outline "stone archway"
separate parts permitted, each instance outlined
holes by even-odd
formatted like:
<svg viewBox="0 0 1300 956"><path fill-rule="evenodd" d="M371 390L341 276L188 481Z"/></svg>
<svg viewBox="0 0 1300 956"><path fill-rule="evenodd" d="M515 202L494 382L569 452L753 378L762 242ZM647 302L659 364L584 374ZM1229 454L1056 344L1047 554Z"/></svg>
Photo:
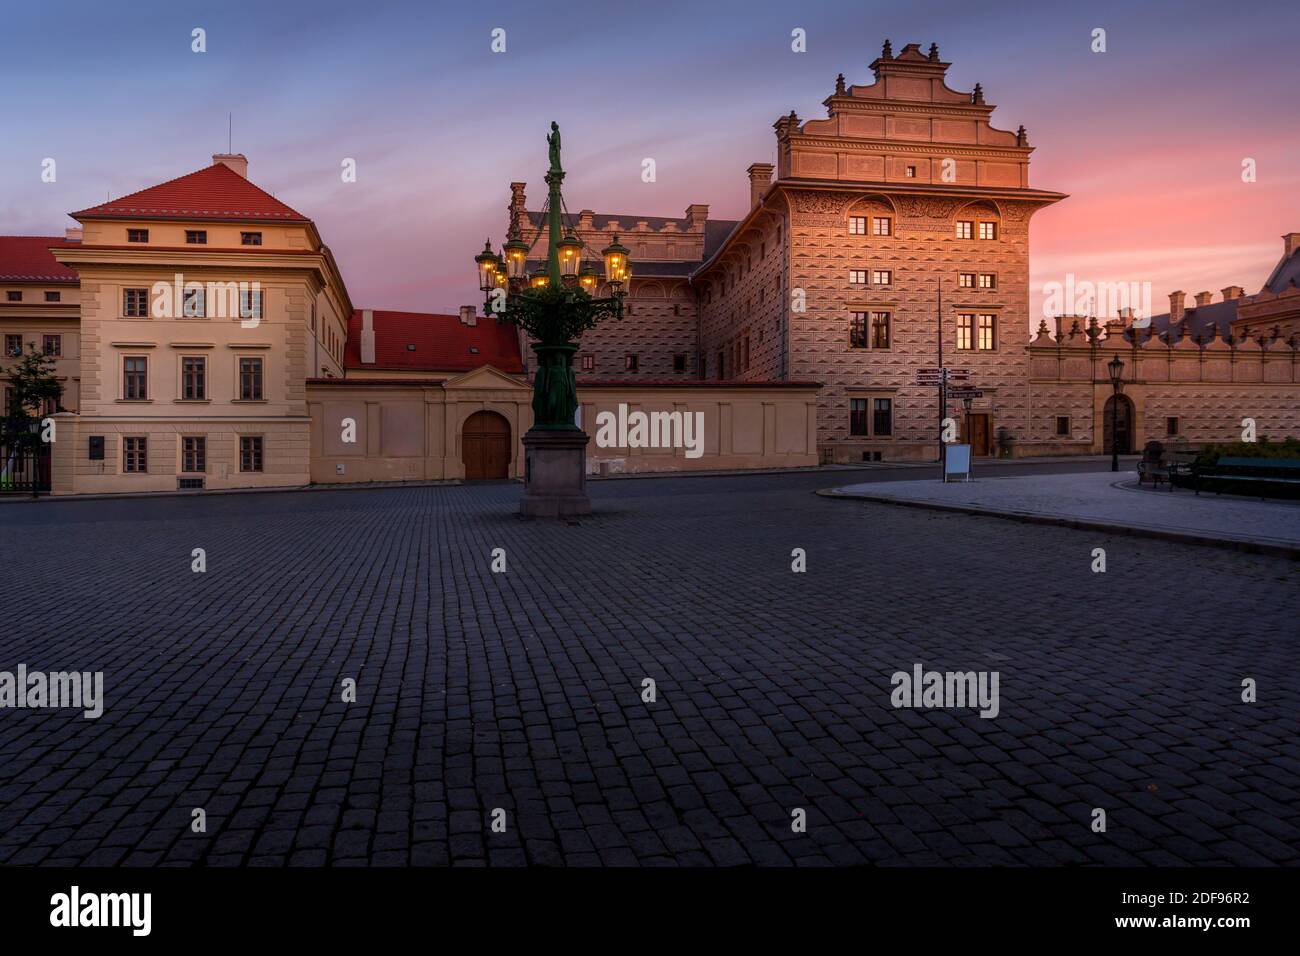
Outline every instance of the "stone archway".
<svg viewBox="0 0 1300 956"><path fill-rule="evenodd" d="M502 415L491 411L480 411L473 414L466 420L462 429L462 459L465 479L470 480L508 479L511 456L511 425Z"/></svg>
<svg viewBox="0 0 1300 956"><path fill-rule="evenodd" d="M1103 409L1103 424L1104 444L1103 453L1108 455L1113 453L1114 448L1118 447L1118 453L1124 455L1133 454L1133 440L1135 425L1135 415L1132 400L1127 396L1121 394L1108 397Z"/></svg>

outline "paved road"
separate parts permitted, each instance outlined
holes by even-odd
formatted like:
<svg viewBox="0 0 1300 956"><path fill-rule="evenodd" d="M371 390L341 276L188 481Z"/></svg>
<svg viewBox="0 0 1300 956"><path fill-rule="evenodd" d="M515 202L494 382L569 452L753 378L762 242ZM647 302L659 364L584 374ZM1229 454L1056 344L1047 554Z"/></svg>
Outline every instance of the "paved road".
<svg viewBox="0 0 1300 956"><path fill-rule="evenodd" d="M21 505L0 509L0 546L9 557L0 670L103 670L107 704L98 721L69 710L0 710L0 864L548 864L1300 864L1300 658L1296 630L1300 572L1294 562L1163 542L817 497L812 489L910 471L595 482L596 517L571 527L514 518L517 484ZM1000 711L989 720L968 709L894 709L890 674L924 668L999 672ZM807 549L807 572L791 573L791 549ZM1258 681L1258 703L1240 701L1244 677ZM192 548L206 549L207 573L191 572ZM1107 573L1090 572L1095 547L1107 549ZM505 548L508 571L492 573L492 549ZM341 701L343 679L357 680L357 702ZM1094 807L1107 811L1106 833L1091 831ZM793 810L807 811L807 833L792 832ZM191 832L194 808L205 810L207 833ZM505 809L505 833L490 830L493 808ZM643 679L656 681L656 702L642 702Z"/></svg>

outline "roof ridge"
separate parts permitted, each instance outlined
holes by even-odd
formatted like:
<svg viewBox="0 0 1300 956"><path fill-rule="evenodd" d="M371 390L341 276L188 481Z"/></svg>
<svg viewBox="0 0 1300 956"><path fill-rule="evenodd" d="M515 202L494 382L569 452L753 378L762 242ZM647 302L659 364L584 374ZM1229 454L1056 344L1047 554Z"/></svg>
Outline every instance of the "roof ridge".
<svg viewBox="0 0 1300 956"><path fill-rule="evenodd" d="M143 197L148 198L146 194L168 189L193 178L222 168L227 173L215 175L226 175L236 177L231 184L251 189L261 196L282 207L294 216L305 221L312 221L307 216L285 203L250 179L240 174L225 164L217 162L170 179L79 210L71 214L74 217L103 210L109 210L121 205L129 205L130 201ZM287 219L285 215L277 213L274 218Z"/></svg>

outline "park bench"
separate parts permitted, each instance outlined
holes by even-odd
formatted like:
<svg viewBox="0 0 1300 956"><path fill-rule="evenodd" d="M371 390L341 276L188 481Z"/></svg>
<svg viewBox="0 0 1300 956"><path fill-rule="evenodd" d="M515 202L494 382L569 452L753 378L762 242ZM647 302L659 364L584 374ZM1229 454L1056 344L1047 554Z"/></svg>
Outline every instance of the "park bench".
<svg viewBox="0 0 1300 956"><path fill-rule="evenodd" d="M1208 483L1209 489L1220 495L1224 490L1231 492L1238 490L1246 494L1258 494L1261 498L1265 497L1264 490L1269 489L1288 496L1300 496L1300 460L1235 457L1225 457L1219 459L1215 464L1195 469L1193 473L1197 494Z"/></svg>

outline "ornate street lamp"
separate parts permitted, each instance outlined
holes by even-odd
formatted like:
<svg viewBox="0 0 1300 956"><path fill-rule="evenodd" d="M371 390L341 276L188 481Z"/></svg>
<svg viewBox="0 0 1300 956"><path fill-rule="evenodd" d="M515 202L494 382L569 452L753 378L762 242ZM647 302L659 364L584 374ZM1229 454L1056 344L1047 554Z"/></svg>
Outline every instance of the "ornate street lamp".
<svg viewBox="0 0 1300 956"><path fill-rule="evenodd" d="M601 299L593 294L601 281L593 265L583 265L586 243L564 228L559 128L553 121L549 142L548 198L545 213L549 246L545 268L528 275L526 262L529 254L541 231L528 243L521 234L516 220L499 257L492 252L490 241L475 259L485 297L485 314L503 322L512 322L535 341L536 362L532 403L534 424L523 440L526 450L525 493L520 512L533 515L589 514L591 508L585 494L585 447L589 438L576 424L577 394L572 362L580 335L608 317L620 318L632 275L628 249L616 237L601 253L611 294Z"/></svg>
<svg viewBox="0 0 1300 956"><path fill-rule="evenodd" d="M1118 459L1119 452L1117 426L1119 410L1119 398L1123 390L1123 378L1124 363L1117 354L1107 365L1113 390L1113 394L1111 403L1110 430L1112 445L1112 472L1119 472Z"/></svg>

